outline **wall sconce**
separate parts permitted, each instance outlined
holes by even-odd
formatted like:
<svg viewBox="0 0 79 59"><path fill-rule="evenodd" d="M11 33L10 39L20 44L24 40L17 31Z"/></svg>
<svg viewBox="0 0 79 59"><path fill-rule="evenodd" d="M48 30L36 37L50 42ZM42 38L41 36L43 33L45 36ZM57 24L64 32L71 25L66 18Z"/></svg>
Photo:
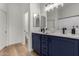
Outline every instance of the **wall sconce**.
<svg viewBox="0 0 79 59"><path fill-rule="evenodd" d="M38 16L38 14L34 14L34 18Z"/></svg>

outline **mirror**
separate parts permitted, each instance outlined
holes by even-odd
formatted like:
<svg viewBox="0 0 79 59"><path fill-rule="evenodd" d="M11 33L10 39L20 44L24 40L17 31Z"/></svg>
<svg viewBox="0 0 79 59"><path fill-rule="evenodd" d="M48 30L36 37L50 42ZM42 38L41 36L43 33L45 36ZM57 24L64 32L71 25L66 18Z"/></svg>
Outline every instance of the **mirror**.
<svg viewBox="0 0 79 59"><path fill-rule="evenodd" d="M56 16L56 10L55 9L53 10L49 10L51 11L47 12L47 26L48 30L54 32L54 31L56 27L55 28Z"/></svg>
<svg viewBox="0 0 79 59"><path fill-rule="evenodd" d="M41 16L41 28L45 28L46 26L46 17L45 16Z"/></svg>
<svg viewBox="0 0 79 59"><path fill-rule="evenodd" d="M34 12L33 17L33 21L34 19L33 23L33 27L40 27L40 19L39 14L35 14Z"/></svg>

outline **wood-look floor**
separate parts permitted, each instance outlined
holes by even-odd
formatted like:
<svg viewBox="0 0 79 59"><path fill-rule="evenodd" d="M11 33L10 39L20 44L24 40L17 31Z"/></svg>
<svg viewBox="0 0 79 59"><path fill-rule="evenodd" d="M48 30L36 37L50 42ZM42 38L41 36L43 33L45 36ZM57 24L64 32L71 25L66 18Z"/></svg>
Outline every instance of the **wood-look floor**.
<svg viewBox="0 0 79 59"><path fill-rule="evenodd" d="M0 51L0 56L36 56L38 55L34 52L31 52L31 54L28 50L28 49L27 45L19 43L17 44L11 45L4 48Z"/></svg>

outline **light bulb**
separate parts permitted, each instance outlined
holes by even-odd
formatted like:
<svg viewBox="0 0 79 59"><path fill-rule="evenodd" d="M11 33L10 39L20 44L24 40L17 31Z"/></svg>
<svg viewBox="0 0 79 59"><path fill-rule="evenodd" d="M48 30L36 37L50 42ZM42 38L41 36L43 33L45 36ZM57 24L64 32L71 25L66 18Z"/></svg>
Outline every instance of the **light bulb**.
<svg viewBox="0 0 79 59"><path fill-rule="evenodd" d="M38 14L34 14L34 19L37 15Z"/></svg>
<svg viewBox="0 0 79 59"><path fill-rule="evenodd" d="M56 3L49 5L46 7L45 6L45 11L49 11L55 9L53 8L58 8L59 5L63 7L63 3Z"/></svg>

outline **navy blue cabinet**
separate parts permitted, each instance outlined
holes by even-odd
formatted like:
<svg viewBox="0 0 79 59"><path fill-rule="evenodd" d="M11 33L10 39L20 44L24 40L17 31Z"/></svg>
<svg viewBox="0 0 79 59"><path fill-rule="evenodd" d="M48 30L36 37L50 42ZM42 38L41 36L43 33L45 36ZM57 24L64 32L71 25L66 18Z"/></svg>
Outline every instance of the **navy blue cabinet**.
<svg viewBox="0 0 79 59"><path fill-rule="evenodd" d="M57 37L57 39L55 40L54 53L55 56L73 56L74 54L74 41L72 40L64 39L66 38Z"/></svg>
<svg viewBox="0 0 79 59"><path fill-rule="evenodd" d="M33 33L32 36L32 47L39 55L40 53L40 34Z"/></svg>
<svg viewBox="0 0 79 59"><path fill-rule="evenodd" d="M41 35L41 42L40 40L41 46L40 47L41 51L40 52L42 56L48 56L48 39L47 35Z"/></svg>
<svg viewBox="0 0 79 59"><path fill-rule="evenodd" d="M49 57L50 56L54 56L54 46L55 42L54 42L56 38L51 36L48 36L48 49L49 47L48 52Z"/></svg>
<svg viewBox="0 0 79 59"><path fill-rule="evenodd" d="M65 37L53 36L41 34L37 34L33 33L32 36L32 48L36 51L42 56L78 56L79 54L79 43L78 39L67 38Z"/></svg>
<svg viewBox="0 0 79 59"><path fill-rule="evenodd" d="M52 56L77 56L78 54L78 40L74 39L76 40L69 38L62 37L52 36L48 36L49 38L49 55Z"/></svg>

